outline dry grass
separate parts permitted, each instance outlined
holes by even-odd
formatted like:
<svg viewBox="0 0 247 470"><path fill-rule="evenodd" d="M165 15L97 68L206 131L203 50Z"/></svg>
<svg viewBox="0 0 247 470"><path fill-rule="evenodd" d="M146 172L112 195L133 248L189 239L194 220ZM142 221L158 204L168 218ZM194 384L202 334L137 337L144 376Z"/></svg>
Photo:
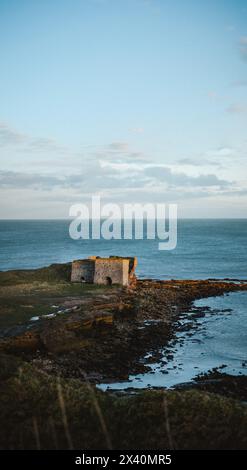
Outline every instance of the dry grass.
<svg viewBox="0 0 247 470"><path fill-rule="evenodd" d="M0 448L35 449L66 449L70 448L97 449L115 448L120 449L159 449L164 448L189 449L244 449L247 445L246 429L247 425L247 408L236 401L205 392L191 391L178 392L148 391L139 393L134 396L118 397L111 394L100 392L90 385L73 380L56 379L25 364L14 363L14 358L0 373L4 370L0 390Z"/></svg>

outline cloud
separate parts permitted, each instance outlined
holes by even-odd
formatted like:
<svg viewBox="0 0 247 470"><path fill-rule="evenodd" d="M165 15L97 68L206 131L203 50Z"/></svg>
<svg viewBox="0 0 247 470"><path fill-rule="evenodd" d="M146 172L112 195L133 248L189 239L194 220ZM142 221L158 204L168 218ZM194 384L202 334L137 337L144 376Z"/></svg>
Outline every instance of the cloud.
<svg viewBox="0 0 247 470"><path fill-rule="evenodd" d="M135 128L131 128L130 131L131 132L135 134L140 134L144 132L144 129L141 127L133 127Z"/></svg>
<svg viewBox="0 0 247 470"><path fill-rule="evenodd" d="M134 161L142 162L146 164L148 160L146 156L143 152L133 150L127 141L115 141L106 145L98 146L98 148L95 152L88 153L87 157L91 160L100 161L111 161L115 163L126 163Z"/></svg>
<svg viewBox="0 0 247 470"><path fill-rule="evenodd" d="M190 176L184 173L180 173L172 172L170 168L161 166L150 166L145 170L145 174L155 179L155 180L167 183L171 187L177 186L184 187L188 186L199 187L209 187L214 186L223 187L231 185L232 183L226 180L219 179L216 175L212 174L208 174L196 176Z"/></svg>
<svg viewBox="0 0 247 470"><path fill-rule="evenodd" d="M41 164L40 155L44 154L49 158L48 163L50 164L52 156L59 157L59 164L63 165L61 156L68 157L66 162L68 167L68 158L71 160L72 158L77 159L77 162L87 159L94 159L98 160L104 158L112 159L120 161L127 161L135 159L142 159L146 161L145 155L141 152L135 151L131 149L128 142L124 141L114 141L108 144L96 145L91 145L89 144L82 146L83 151L76 151L61 144L52 138L42 137L32 137L27 134L21 133L3 121L0 121L0 147L5 148L12 146L15 151L24 155L32 155L36 157L36 162L38 157Z"/></svg>
<svg viewBox="0 0 247 470"><path fill-rule="evenodd" d="M242 36L240 39L239 44L239 48L241 56L244 61L247 61L247 36Z"/></svg>
<svg viewBox="0 0 247 470"><path fill-rule="evenodd" d="M121 152L122 152L128 151L129 146L128 142L116 141L117 142L113 142L108 145L107 148L110 150Z"/></svg>
<svg viewBox="0 0 247 470"><path fill-rule="evenodd" d="M219 166L219 163L208 159L198 158L200 159L182 158L177 161L178 164L185 166Z"/></svg>
<svg viewBox="0 0 247 470"><path fill-rule="evenodd" d="M139 162L141 158L143 161L147 161L148 160L144 158L144 154L141 152L129 152L128 157L130 159L138 159Z"/></svg>
<svg viewBox="0 0 247 470"><path fill-rule="evenodd" d="M94 193L100 191L125 190L127 195L129 189L137 190L154 188L161 193L166 189L173 191L183 188L187 191L194 187L200 188L213 187L221 188L230 186L232 183L228 181L220 179L214 174L201 175L193 177L181 172L174 172L168 167L157 165L122 164L105 162L94 162L78 173L74 173L63 175L30 173L7 171L0 172L0 186L4 189L30 189L48 191L58 188L68 191L82 193Z"/></svg>
<svg viewBox="0 0 247 470"><path fill-rule="evenodd" d="M229 186L233 183L226 180L220 179L214 174L209 174L205 175L200 175L196 177L191 178L191 183L192 181L193 185L198 187L199 186L206 187L213 186L217 186L224 187Z"/></svg>
<svg viewBox="0 0 247 470"><path fill-rule="evenodd" d="M206 154L207 156L218 157L227 157L232 156L233 152L233 149L229 147L218 147L217 149L209 150Z"/></svg>
<svg viewBox="0 0 247 470"><path fill-rule="evenodd" d="M52 152L67 153L69 150L65 147L61 145L58 144L54 139L48 138L37 138L35 139L30 139L28 143L28 150L31 152Z"/></svg>
<svg viewBox="0 0 247 470"><path fill-rule="evenodd" d="M0 185L5 196L10 194L14 195L19 192L22 197L30 197L32 190L34 198L46 196L52 200L64 198L74 200L100 193L102 197L114 199L121 196L122 200L134 200L140 198L153 200L169 199L190 198L198 194L198 197L221 194L227 190L232 191L235 187L232 182L220 178L213 173L192 176L178 168L154 163L147 158L142 152L135 151L128 142L119 140L96 146L88 146L88 150L83 153L76 155L75 165L65 168L63 162L72 160L67 158L72 152L57 143L53 138L35 138L19 133L6 124L1 122L0 129L0 136L2 145L14 145L19 149L23 149L37 157L34 162L40 161L43 154L47 155L47 172L42 172L32 170L30 165L25 173L24 169L12 171L0 171ZM177 164L198 166L207 165L218 165L217 159L232 155L232 148L222 146L205 154L196 159L184 158L179 160ZM57 164L51 165L51 161L57 160ZM61 153L64 158L60 158Z"/></svg>
<svg viewBox="0 0 247 470"><path fill-rule="evenodd" d="M223 195L228 196L233 196L240 197L238 196L242 197L240 196L244 197L247 196L247 189L243 189L239 188L240 189L234 189L229 191L225 191L224 190Z"/></svg>
<svg viewBox="0 0 247 470"><path fill-rule="evenodd" d="M0 185L2 188L23 189L29 188L38 189L49 190L57 186L61 186L63 183L62 179L52 175L47 175L33 174L9 171L0 171Z"/></svg>
<svg viewBox="0 0 247 470"><path fill-rule="evenodd" d="M1 147L6 146L24 144L27 140L27 136L24 136L26 135L20 133L6 123L2 121L0 123L0 145Z"/></svg>
<svg viewBox="0 0 247 470"><path fill-rule="evenodd" d="M94 145L85 145L83 150L79 151L59 144L55 139L44 137L33 137L19 132L10 126L5 122L0 122L0 147L9 152L10 145L12 149L12 157L18 164L20 171L22 171L21 165L27 168L27 175L31 175L32 167L34 172L38 168L43 169L49 173L55 173L57 169L60 173L65 172L65 167L69 169L73 172L73 168L91 168L91 162L93 161L95 166L94 173L100 166L100 161L105 160L113 161L120 164L136 161L146 163L147 160L144 154L131 148L128 142L116 140L108 144ZM36 187L39 185L45 188L58 185L65 184L59 179L46 179L46 177L41 175L39 180L34 173L33 183L31 177L27 176L26 183L29 186ZM7 178L2 176L1 183L5 185L10 183ZM24 180L20 174L17 184L21 185ZM4 169L8 169L6 158ZM107 180L108 175L104 174L104 176ZM99 186L103 185L100 180ZM113 184L113 180L108 182ZM101 174L103 173L101 168Z"/></svg>
<svg viewBox="0 0 247 470"><path fill-rule="evenodd" d="M49 152L56 153L67 153L69 150L65 147L57 143L54 139L41 137L35 138L23 133L18 132L17 130L6 123L6 122L2 121L0 123L0 147L7 147L11 146L16 148L19 150L30 153L45 153Z"/></svg>
<svg viewBox="0 0 247 470"><path fill-rule="evenodd" d="M184 166L192 166L197 167L210 166L214 166L222 168L222 161L227 157L231 157L237 152L233 148L225 146L224 146L213 149L212 149L198 156L198 158L184 158L177 160L177 164Z"/></svg>

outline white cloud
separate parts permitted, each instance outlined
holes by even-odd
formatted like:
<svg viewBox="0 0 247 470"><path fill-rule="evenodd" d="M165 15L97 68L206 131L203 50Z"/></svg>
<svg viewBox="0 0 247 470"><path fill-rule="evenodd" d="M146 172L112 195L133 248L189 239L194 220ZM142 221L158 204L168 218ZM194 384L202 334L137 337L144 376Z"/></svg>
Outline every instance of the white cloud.
<svg viewBox="0 0 247 470"><path fill-rule="evenodd" d="M88 145L84 153L74 153L74 159L68 158L71 152L51 138L33 138L19 133L5 124L1 124L2 145L13 145L17 148L25 148L27 152L35 157L33 164L25 167L20 159L19 172L12 162L0 172L1 197L13 202L18 206L19 200L26 201L31 211L32 202L34 212L41 199L46 205L49 213L49 200L54 206L85 199L96 193L109 200L134 201L184 201L195 198L219 197L225 193L243 195L244 185L237 187L235 183L231 182L231 173L222 177L212 169L223 159L232 156L234 150L226 145L209 151L195 158L182 158L170 166L159 163L154 164L151 158L147 158L142 152L137 151L126 141L117 140L110 143L96 146ZM40 168L41 159L40 155L44 155L46 164ZM63 163L70 161L74 162L69 167Z"/></svg>
<svg viewBox="0 0 247 470"><path fill-rule="evenodd" d="M131 128L130 131L131 132L135 134L142 134L144 131L145 130L141 127L133 127L135 128Z"/></svg>
<svg viewBox="0 0 247 470"><path fill-rule="evenodd" d="M211 150L207 152L206 151L206 155L216 157L227 157L232 156L233 152L233 149L229 147L219 147L216 149Z"/></svg>
<svg viewBox="0 0 247 470"><path fill-rule="evenodd" d="M219 166L219 164L218 162L203 158L194 159L190 158L182 158L177 161L178 164L182 166L193 166L197 167L208 166Z"/></svg>
<svg viewBox="0 0 247 470"><path fill-rule="evenodd" d="M25 189L27 188L40 189L44 191L49 191L55 188L61 188L82 193L89 192L93 193L102 190L117 189L121 188L126 190L126 195L129 188L147 188L154 187L161 192L166 188L172 191L181 188L185 191L193 187L201 188L210 187L231 187L232 183L226 180L218 178L215 174L207 174L196 176L190 176L185 173L172 171L170 168L162 165L151 165L121 164L105 162L95 163L80 172L59 176L52 174L43 174L6 171L0 172L0 184L2 188Z"/></svg>

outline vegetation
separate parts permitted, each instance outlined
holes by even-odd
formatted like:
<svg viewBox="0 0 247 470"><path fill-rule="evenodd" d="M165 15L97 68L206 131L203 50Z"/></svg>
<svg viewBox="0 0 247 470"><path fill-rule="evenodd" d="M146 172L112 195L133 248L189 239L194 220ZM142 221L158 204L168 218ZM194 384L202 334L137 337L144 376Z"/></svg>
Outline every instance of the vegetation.
<svg viewBox="0 0 247 470"><path fill-rule="evenodd" d="M108 392L102 392L87 383L72 379L62 379L53 377L14 357L1 354L0 359L0 425L2 431L0 437L0 449L14 448L19 449L64 449L69 448L102 449L110 447L121 449L159 449L163 448L196 449L246 448L247 442L246 430L247 422L247 408L236 401L213 394L196 391L150 391L140 392L132 396L118 396Z"/></svg>

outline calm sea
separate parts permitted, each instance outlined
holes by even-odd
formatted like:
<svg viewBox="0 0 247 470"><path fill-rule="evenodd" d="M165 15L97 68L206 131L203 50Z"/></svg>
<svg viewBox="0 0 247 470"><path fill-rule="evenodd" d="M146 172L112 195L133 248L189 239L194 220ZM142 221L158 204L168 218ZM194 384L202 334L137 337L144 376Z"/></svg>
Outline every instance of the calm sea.
<svg viewBox="0 0 247 470"><path fill-rule="evenodd" d="M74 241L69 236L69 221L61 220L10 221L4 220L0 221L0 270L36 268L54 263L61 263L94 255L105 256L114 255L138 257L138 268L137 273L140 277L165 279L172 278L228 278L247 279L247 219L225 219L190 220L186 219L178 221L178 241L176 249L172 251L158 251L158 240L82 240Z"/></svg>

